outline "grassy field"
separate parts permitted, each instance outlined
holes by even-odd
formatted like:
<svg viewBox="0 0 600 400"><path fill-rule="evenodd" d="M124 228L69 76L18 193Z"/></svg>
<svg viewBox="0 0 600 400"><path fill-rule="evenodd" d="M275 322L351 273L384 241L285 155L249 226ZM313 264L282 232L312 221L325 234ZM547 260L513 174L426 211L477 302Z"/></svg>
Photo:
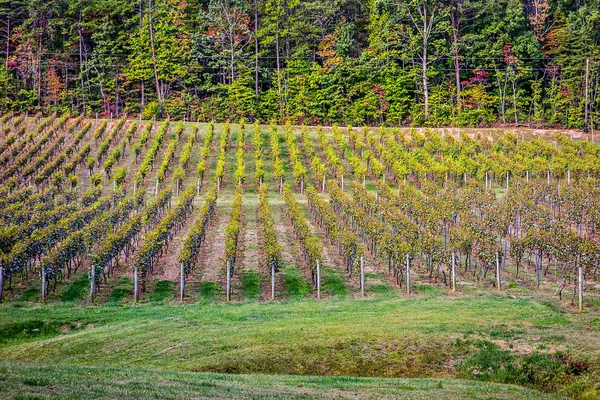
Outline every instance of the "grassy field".
<svg viewBox="0 0 600 400"><path fill-rule="evenodd" d="M309 300L274 303L247 302L228 304L207 301L177 306L168 302L155 301L140 305L80 307L67 302L44 306L16 303L0 307L0 385L9 389L0 396L8 398L29 398L36 395L76 398L89 391L91 397L115 398L172 397L175 392L183 398L206 397L291 398L302 396L330 398L334 396L369 398L542 398L540 393L510 386L492 385L488 382L516 384L558 395L594 398L599 392L597 363L600 353L600 320L593 314L576 315L540 297L472 291L468 294L449 296L436 289L421 287L421 294L410 298L389 293L360 301L342 298L319 302ZM287 374L283 376L236 375L231 374ZM342 376L378 377L364 380Z"/></svg>

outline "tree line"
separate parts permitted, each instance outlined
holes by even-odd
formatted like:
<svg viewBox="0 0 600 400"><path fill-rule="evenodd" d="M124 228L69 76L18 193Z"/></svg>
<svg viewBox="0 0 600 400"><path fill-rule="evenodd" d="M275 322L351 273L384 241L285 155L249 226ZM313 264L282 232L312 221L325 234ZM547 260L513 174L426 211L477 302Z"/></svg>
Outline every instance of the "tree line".
<svg viewBox="0 0 600 400"><path fill-rule="evenodd" d="M148 118L165 116L198 120L246 119L314 124L469 126L487 126L497 124L523 124L592 130L598 117L600 70L600 0L344 0L189 0L0 0L0 45L6 63L0 70L0 111L74 111L111 116L140 113Z"/></svg>

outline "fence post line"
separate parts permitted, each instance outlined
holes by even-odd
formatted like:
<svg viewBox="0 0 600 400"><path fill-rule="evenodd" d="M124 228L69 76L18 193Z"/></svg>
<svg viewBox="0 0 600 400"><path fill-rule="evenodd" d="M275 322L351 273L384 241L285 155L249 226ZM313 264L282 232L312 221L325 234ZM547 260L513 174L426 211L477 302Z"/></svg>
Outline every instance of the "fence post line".
<svg viewBox="0 0 600 400"><path fill-rule="evenodd" d="M410 295L411 291L411 286L410 267L410 256L411 255L407 254L406 258L406 262L407 280L407 294Z"/></svg>
<svg viewBox="0 0 600 400"><path fill-rule="evenodd" d="M227 274L226 281L226 299L228 303L230 301L231 289L231 264L230 260L227 260L227 265L226 276Z"/></svg>
<svg viewBox="0 0 600 400"><path fill-rule="evenodd" d="M185 279L184 272L184 265L185 264L181 263L180 274L180 302L183 302L184 296Z"/></svg>
<svg viewBox="0 0 600 400"><path fill-rule="evenodd" d="M320 265L320 261L321 260L317 259L316 264L317 284L317 299L321 299L321 288ZM0 296L0 300L1 302L1 298Z"/></svg>
<svg viewBox="0 0 600 400"><path fill-rule="evenodd" d="M365 291L364 282L365 284L364 275L364 258L365 257L361 256L360 261L360 284L361 296L364 297L365 295Z"/></svg>
<svg viewBox="0 0 600 400"><path fill-rule="evenodd" d="M452 252L452 272L451 270L452 276L452 291L455 292L456 290L456 267L455 256L455 252Z"/></svg>
<svg viewBox="0 0 600 400"><path fill-rule="evenodd" d="M134 304L137 303L139 296L139 286L138 269L136 266L134 269Z"/></svg>
<svg viewBox="0 0 600 400"><path fill-rule="evenodd" d="M500 253L498 250L496 253L496 277L497 289L500 290L501 290L501 286L500 267L500 259L499 255Z"/></svg>
<svg viewBox="0 0 600 400"><path fill-rule="evenodd" d="M90 303L93 302L94 293L95 285L95 264L92 262L90 269Z"/></svg>
<svg viewBox="0 0 600 400"><path fill-rule="evenodd" d="M274 263L271 267L271 300L274 301L275 299L275 267Z"/></svg>

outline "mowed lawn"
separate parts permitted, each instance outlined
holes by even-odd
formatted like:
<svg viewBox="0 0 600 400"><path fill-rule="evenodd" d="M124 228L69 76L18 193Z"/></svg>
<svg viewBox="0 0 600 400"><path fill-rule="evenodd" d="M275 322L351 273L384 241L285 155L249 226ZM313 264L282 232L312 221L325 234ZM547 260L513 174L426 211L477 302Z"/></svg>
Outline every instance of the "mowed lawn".
<svg viewBox="0 0 600 400"><path fill-rule="evenodd" d="M76 398L88 388L95 397L171 397L180 391L183 397L233 397L270 398L304 396L331 398L331 393L369 398L397 398L539 398L540 394L509 386L496 386L481 382L515 383L557 394L591 398L599 392L597 362L600 352L600 321L594 313L577 315L555 303L533 296L516 298L508 294L476 292L454 296L434 292L409 298L390 295L364 300L342 299L289 301L281 303L246 302L229 304L208 302L180 305L156 302L140 305L78 307L61 303L45 306L3 305L0 310L0 385L7 388L0 396L11 398L23 393L42 393ZM402 380L342 378L345 376L388 378L434 378L443 380ZM213 373L318 375L322 377L243 375L221 375ZM473 379L477 381L460 381L449 378Z"/></svg>

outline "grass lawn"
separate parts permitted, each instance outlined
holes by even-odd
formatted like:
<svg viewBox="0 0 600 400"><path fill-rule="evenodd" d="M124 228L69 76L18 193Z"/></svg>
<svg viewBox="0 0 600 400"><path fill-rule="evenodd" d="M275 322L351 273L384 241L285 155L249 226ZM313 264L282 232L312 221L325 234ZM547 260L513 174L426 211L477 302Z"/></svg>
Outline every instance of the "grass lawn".
<svg viewBox="0 0 600 400"><path fill-rule="evenodd" d="M0 386L5 389L0 395L0 399L17 398L23 399L50 398L92 399L99 398L141 399L206 398L301 399L313 398L318 399L347 398L380 399L384 398L407 399L455 399L459 398L512 399L551 399L555 397L517 386L459 380L359 378L276 375L241 375L163 371L137 368L107 367L54 366L43 364L0 363Z"/></svg>
<svg viewBox="0 0 600 400"><path fill-rule="evenodd" d="M422 290L423 294L408 298L388 293L365 300L342 299L289 301L280 303L247 302L227 304L208 301L182 305L165 302L152 302L141 305L74 307L71 302L40 306L29 303L12 303L0 307L0 384L9 388L9 398L27 388L34 393L51 393L46 386L53 385L64 386L64 395L74 397L88 385L100 397L167 397L177 389L194 397L195 390L206 390L206 396L243 394L252 397L304 395L328 397L326 390L357 392L365 397L379 398L381 388L389 388L390 397L414 395L426 398L525 398L527 393L514 388L483 385L482 382L514 383L556 394L594 398L599 392L597 363L600 353L600 321L594 314L576 315L540 297L516 298L510 295L476 291L455 296ZM328 376L318 378L247 376L225 377L213 374L187 374L183 372ZM426 378L447 379L441 382L424 380L362 380L330 377L353 376L387 378ZM296 386L306 379L311 383L299 390ZM99 377L96 384L83 370ZM454 381L455 377L473 381ZM490 391L500 397L488 397ZM145 381L153 384L146 390ZM37 385L38 380L49 384Z"/></svg>

